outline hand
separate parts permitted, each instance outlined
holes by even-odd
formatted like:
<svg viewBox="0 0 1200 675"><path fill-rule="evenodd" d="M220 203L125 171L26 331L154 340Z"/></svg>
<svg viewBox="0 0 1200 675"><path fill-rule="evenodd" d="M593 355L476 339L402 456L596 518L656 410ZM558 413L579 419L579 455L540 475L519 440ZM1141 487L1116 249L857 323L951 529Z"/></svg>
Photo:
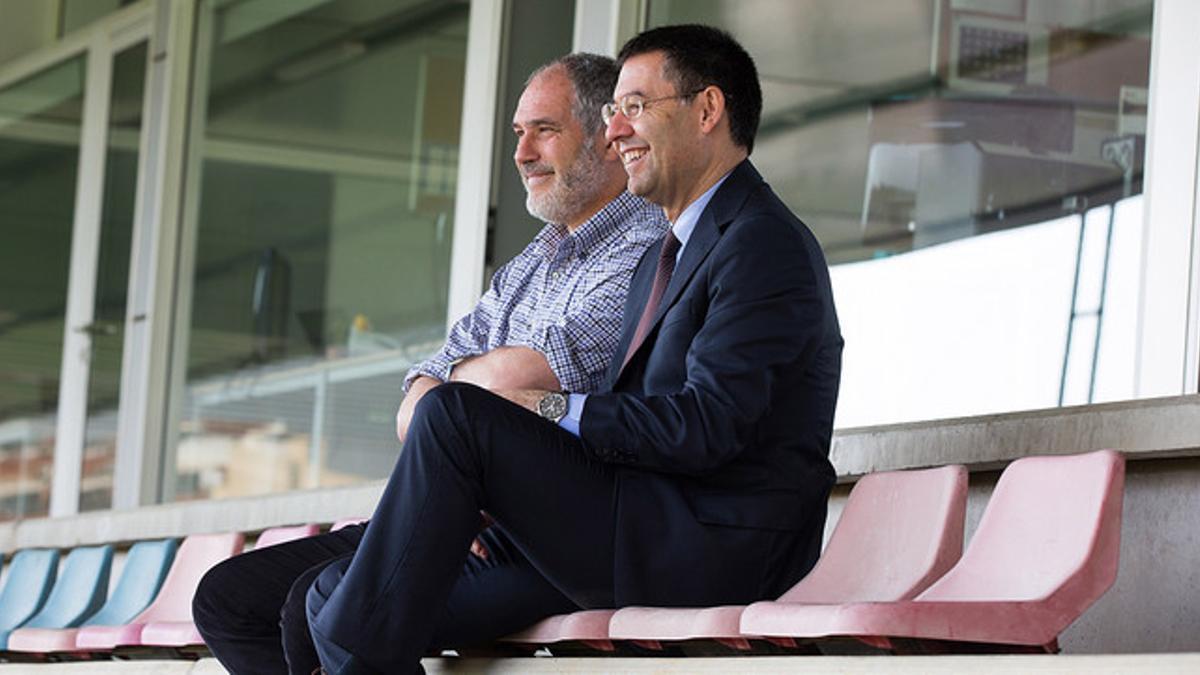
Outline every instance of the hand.
<svg viewBox="0 0 1200 675"><path fill-rule="evenodd" d="M489 557L489 553L479 537L477 537L471 542L470 549L470 553L481 559L485 560Z"/></svg>
<svg viewBox="0 0 1200 675"><path fill-rule="evenodd" d="M535 413L538 413L538 403L548 392L544 390L528 389L511 389L507 390L497 390L494 393L514 403Z"/></svg>
<svg viewBox="0 0 1200 675"><path fill-rule="evenodd" d="M485 560L489 557L489 553L486 547L480 538L476 537L471 543L470 548L470 553L481 559ZM479 511L482 519L481 531L492 525L493 520L485 511Z"/></svg>
<svg viewBox="0 0 1200 675"><path fill-rule="evenodd" d="M403 443L415 408L421 397L430 390L442 383L438 379L426 376L418 376L411 384L408 391L402 401L396 416L396 430L397 438Z"/></svg>

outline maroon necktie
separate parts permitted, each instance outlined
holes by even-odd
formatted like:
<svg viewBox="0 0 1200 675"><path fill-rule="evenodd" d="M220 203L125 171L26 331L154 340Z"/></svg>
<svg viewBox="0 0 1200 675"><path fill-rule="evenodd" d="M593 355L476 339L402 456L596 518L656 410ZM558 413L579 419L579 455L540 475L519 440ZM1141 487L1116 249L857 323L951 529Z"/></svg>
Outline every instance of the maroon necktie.
<svg viewBox="0 0 1200 675"><path fill-rule="evenodd" d="M649 331L653 318L659 307L663 295L672 275L676 262L676 255L682 245L670 229L663 240L653 285L644 310L637 325L635 333L622 363L622 368L627 363L644 339Z"/></svg>

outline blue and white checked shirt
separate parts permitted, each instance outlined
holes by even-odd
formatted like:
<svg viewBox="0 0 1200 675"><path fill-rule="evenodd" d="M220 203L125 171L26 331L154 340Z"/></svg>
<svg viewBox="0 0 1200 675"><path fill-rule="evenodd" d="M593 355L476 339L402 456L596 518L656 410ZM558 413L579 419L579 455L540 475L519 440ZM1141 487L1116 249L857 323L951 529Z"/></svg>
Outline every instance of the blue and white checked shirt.
<svg viewBox="0 0 1200 675"><path fill-rule="evenodd" d="M547 224L521 253L494 274L490 287L472 311L454 324L441 351L408 371L404 385L406 392L414 378L423 374L446 382L452 363L460 359L483 354L502 346L526 346L543 354L564 389L570 392L591 392L599 387L619 342L622 312L632 273L645 250L663 236L669 224L660 208L624 191L572 233L559 224Z"/></svg>

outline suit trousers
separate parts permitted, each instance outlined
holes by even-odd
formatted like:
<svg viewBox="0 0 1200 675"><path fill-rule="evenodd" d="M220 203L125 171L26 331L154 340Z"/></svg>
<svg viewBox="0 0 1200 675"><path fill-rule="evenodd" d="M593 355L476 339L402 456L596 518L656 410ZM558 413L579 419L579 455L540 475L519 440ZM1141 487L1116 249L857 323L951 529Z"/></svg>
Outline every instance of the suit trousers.
<svg viewBox="0 0 1200 675"><path fill-rule="evenodd" d="M329 672L419 672L419 658L432 649L465 647L494 640L552 614L613 605L613 539L615 472L611 466L588 458L578 438L522 408L473 385L446 383L428 392L416 408L405 445L369 525L343 535L341 531L238 556L212 570L202 583L193 609L199 629L222 664L233 673L311 672L316 651ZM490 556L483 560L467 554L470 542L479 530L481 509L496 520L481 536ZM306 595L307 617L296 616ZM316 645L303 637L307 626Z"/></svg>

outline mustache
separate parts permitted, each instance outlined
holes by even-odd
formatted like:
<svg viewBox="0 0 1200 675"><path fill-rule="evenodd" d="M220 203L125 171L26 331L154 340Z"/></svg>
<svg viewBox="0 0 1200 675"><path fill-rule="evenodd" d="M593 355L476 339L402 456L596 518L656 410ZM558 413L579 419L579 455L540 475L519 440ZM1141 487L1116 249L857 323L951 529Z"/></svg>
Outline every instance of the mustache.
<svg viewBox="0 0 1200 675"><path fill-rule="evenodd" d="M554 168L550 165L543 162L536 162L532 161L522 164L520 168L522 176L527 177L532 174L539 173L555 173Z"/></svg>

